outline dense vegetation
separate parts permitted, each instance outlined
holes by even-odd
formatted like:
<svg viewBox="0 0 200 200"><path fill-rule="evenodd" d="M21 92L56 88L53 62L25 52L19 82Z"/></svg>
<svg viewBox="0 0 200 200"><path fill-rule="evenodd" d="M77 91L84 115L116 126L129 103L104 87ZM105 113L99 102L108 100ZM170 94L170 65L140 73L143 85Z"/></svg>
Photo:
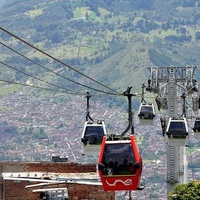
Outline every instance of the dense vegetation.
<svg viewBox="0 0 200 200"><path fill-rule="evenodd" d="M152 1L146 0L115 0L111 1L105 0L98 1L86 0L77 0L69 1L61 0L53 1L47 0L43 2L10 0L11 1L2 2L0 14L0 25L31 43L79 70L86 72L90 71L90 75L107 84L117 89L126 87L132 84L141 85L141 79L138 83L138 77L133 74L139 74L145 79L144 68L152 66L166 66L173 65L177 66L198 65L199 61L198 53L199 49L200 31L198 27L200 23L199 1L189 1L169 0L162 2L156 0ZM12 41L12 47L23 54L43 65L50 65L54 69L62 69L62 66L48 59L43 55L36 53L31 49L24 46L18 42ZM8 63L13 63L20 64L22 71L30 70L25 66L33 64L16 55L11 55L9 51L1 46L3 53L0 57ZM10 36L1 31L0 34L1 39L6 43L12 40ZM14 71L16 80L27 78L23 75ZM33 72L37 75L45 72L40 67ZM80 79L79 74L73 73L73 76ZM72 83L69 87L76 87ZM98 73L100 68L102 73Z"/></svg>
<svg viewBox="0 0 200 200"><path fill-rule="evenodd" d="M191 182L187 184L181 184L177 186L174 190L174 191L169 194L169 198L175 200L196 200L200 199L200 185L198 181L194 181L196 182Z"/></svg>
<svg viewBox="0 0 200 200"><path fill-rule="evenodd" d="M189 66L193 65L198 66L200 62L200 4L198 0L167 0L163 1L157 0L47 0L40 1L28 0L0 0L0 26L15 34L30 43L62 61L67 64L112 88L122 92L126 90L127 86L133 85L134 92L140 92L142 83L146 83L148 71L147 68L153 66ZM45 84L20 72L21 71L55 84L64 87L77 91L85 92L86 89L53 74L38 65L41 65L68 78L96 87L94 83L87 80L79 74L65 67L51 59L18 41L1 30L0 33L0 60L18 69L16 71L2 64L0 66L0 79L4 79L15 82L27 83L39 86L46 86ZM7 134L8 138L14 134L14 145L8 144L2 146L1 151L3 152L9 149L16 149L15 144L22 141L25 143L31 140L38 144L42 140L47 141L48 145L56 146L56 143L50 144L47 139L49 134L44 128L30 127L25 127L21 128L2 122L1 127L2 133ZM0 82L0 97L10 93L17 92L21 87L14 85ZM177 194L177 199L184 199L179 197L179 194L192 195L187 192L191 184L179 186L172 195ZM153 174L147 178L147 182L158 183L164 182L165 177L158 174ZM11 156L2 153L1 160L23 160L22 156L16 154ZM155 152L141 151L144 159L156 160ZM112 101L112 97L107 95L106 100L110 108L114 105L118 108L121 102ZM142 142L142 146L148 146L147 141L149 134L146 134ZM23 55L21 56L10 50L2 44L7 45ZM42 91L34 93L30 98L44 95ZM44 160L46 155L43 157L39 155L34 155L34 159L39 160ZM199 167L199 159L193 163L193 167ZM28 58L34 61L33 63L23 57L24 56ZM8 108L0 107L1 111ZM48 97L48 90L44 93ZM200 73L195 74L200 78ZM27 94L27 102L30 100ZM138 101L132 104L137 105ZM61 125L54 130L58 130Z"/></svg>

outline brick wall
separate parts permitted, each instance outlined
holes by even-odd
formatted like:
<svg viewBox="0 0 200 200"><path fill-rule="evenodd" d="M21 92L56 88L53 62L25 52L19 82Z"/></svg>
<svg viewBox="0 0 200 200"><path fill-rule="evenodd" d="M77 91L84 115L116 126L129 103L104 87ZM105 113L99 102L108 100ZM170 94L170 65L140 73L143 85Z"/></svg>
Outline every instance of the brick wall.
<svg viewBox="0 0 200 200"><path fill-rule="evenodd" d="M3 172L29 172L33 171L44 172L65 173L69 173L94 172L96 171L96 165L92 164L86 164L84 165L76 163L66 163L42 162L0 162L0 168L2 171Z"/></svg>
<svg viewBox="0 0 200 200"><path fill-rule="evenodd" d="M101 200L114 200L115 198L115 196L113 192L105 192L101 186L89 186L89 187L86 185L72 184L70 185L72 186L68 187L68 191L71 197L71 199L75 200L84 199Z"/></svg>
<svg viewBox="0 0 200 200"><path fill-rule="evenodd" d="M86 164L84 165L76 163L64 163L42 162L0 162L0 169L1 173L8 172L44 172L65 173L69 173L92 172L96 172L96 165L92 164ZM31 189L24 188L25 186L35 184L37 184L33 182L23 181L4 180L3 181L1 177L0 192L0 200L40 200L40 193L33 193ZM90 199L101 200L115 200L115 192L104 192L102 186L91 185L71 184L64 184L60 185L56 184L55 185L51 185L51 187L67 187L70 200ZM39 189L39 187L33 189Z"/></svg>
<svg viewBox="0 0 200 200"><path fill-rule="evenodd" d="M13 181L7 180L3 182L3 184L4 186L2 199L5 200L39 200L40 198L40 193L33 193L32 190L26 189L25 186L30 185L30 182L26 181ZM36 184L33 182L31 182L31 184Z"/></svg>

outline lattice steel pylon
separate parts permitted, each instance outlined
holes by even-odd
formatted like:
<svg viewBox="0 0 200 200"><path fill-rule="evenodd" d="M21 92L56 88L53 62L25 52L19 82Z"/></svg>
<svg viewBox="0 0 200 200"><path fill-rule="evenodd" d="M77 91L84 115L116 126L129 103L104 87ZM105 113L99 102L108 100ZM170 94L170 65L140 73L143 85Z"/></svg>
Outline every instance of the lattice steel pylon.
<svg viewBox="0 0 200 200"><path fill-rule="evenodd" d="M172 119L176 119L175 123L180 119L186 121L186 127L187 125L187 116L186 99L193 99L198 96L198 86L193 76L195 71L196 67L178 67L171 66L167 67L150 67L150 78L148 81L148 85L146 88L147 91L153 92L157 95L156 102L158 106L158 110L165 110L165 113L160 117L163 136L165 137L167 153L167 193L171 192L175 188L177 184L188 183L188 166L186 156L186 146L188 142L188 135L184 133L184 136L182 137L181 133L175 130L176 138L171 134L167 134L169 122ZM194 102L194 100L188 100L188 102ZM190 108L195 107L191 105Z"/></svg>

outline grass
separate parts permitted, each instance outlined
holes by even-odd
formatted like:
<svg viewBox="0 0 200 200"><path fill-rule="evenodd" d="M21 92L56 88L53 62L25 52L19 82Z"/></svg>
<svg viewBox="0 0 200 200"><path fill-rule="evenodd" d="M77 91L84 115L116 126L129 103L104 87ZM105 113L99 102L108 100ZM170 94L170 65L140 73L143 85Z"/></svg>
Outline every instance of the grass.
<svg viewBox="0 0 200 200"><path fill-rule="evenodd" d="M0 54L0 59L3 60L10 57L8 56L10 55L5 54L1 53L3 54Z"/></svg>
<svg viewBox="0 0 200 200"><path fill-rule="evenodd" d="M110 12L103 8L99 8L99 11L102 17L105 17L106 15L110 14Z"/></svg>
<svg viewBox="0 0 200 200"><path fill-rule="evenodd" d="M86 7L80 7L82 8L78 7L73 11L73 15L75 19L76 19L80 18L85 19L86 15L87 12L89 16L91 13L91 11Z"/></svg>
<svg viewBox="0 0 200 200"><path fill-rule="evenodd" d="M143 136L138 135L134 136L136 137L137 144L140 145L141 145L143 140Z"/></svg>
<svg viewBox="0 0 200 200"><path fill-rule="evenodd" d="M11 85L1 85L0 90L0 96L4 96L10 94L11 94L18 91L23 87L18 85L13 84Z"/></svg>
<svg viewBox="0 0 200 200"><path fill-rule="evenodd" d="M4 107L0 106L0 111L8 110L8 107Z"/></svg>
<svg viewBox="0 0 200 200"><path fill-rule="evenodd" d="M34 9L36 10L31 10L24 13L28 16L32 19L33 19L37 16L41 15L43 13L43 9Z"/></svg>

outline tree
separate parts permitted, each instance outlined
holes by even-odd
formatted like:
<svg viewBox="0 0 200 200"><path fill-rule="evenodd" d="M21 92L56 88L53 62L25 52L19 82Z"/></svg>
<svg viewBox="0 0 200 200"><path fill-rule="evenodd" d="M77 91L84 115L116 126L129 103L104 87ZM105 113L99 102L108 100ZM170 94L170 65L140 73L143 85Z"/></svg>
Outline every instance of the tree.
<svg viewBox="0 0 200 200"><path fill-rule="evenodd" d="M200 32L198 30L195 34L195 36L196 40L200 40Z"/></svg>
<svg viewBox="0 0 200 200"><path fill-rule="evenodd" d="M88 12L86 12L85 17L86 20L90 19L89 18Z"/></svg>
<svg viewBox="0 0 200 200"><path fill-rule="evenodd" d="M196 200L200 199L200 182L198 181L193 181L195 182L191 182L187 184L181 184L175 187L174 191L170 192L168 196L169 199L180 200Z"/></svg>

